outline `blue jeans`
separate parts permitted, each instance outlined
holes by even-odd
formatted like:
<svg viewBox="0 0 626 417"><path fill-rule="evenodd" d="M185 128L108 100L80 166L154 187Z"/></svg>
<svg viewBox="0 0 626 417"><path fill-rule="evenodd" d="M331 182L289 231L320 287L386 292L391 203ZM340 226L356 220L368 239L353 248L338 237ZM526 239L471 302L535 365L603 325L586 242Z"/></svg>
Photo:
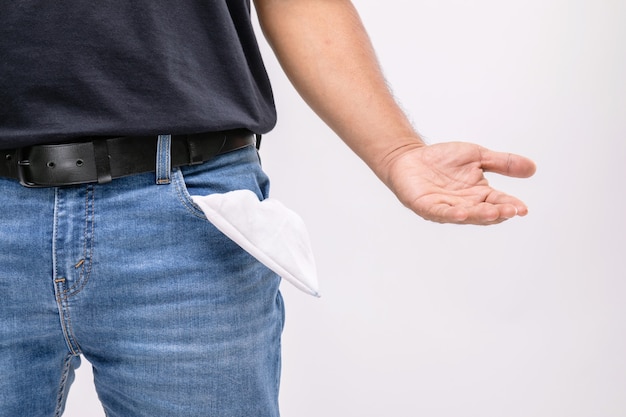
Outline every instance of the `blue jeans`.
<svg viewBox="0 0 626 417"><path fill-rule="evenodd" d="M267 196L269 183L260 166L256 150L252 146L218 156L204 164L170 171L161 163L156 176L172 180L168 185L156 185L155 173L126 177L110 183L57 188L27 189L12 180L0 178L1 214L0 241L0 417L60 417L73 376L82 356L92 364L96 389L108 417L203 416L278 417L278 394L280 367L280 339L285 315L277 276L212 227L189 196L243 189L253 190L261 200Z"/></svg>

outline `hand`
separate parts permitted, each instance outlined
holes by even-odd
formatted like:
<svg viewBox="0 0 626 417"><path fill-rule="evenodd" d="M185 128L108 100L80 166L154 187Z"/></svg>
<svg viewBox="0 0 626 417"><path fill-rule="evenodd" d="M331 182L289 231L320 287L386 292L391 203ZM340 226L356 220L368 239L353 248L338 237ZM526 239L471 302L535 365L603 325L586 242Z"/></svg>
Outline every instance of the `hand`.
<svg viewBox="0 0 626 417"><path fill-rule="evenodd" d="M483 225L496 224L518 215L523 217L528 211L526 205L520 200L490 187L483 172L492 172L513 177L525 178L533 175L536 169L535 164L527 158L514 154L495 152L474 144L457 142L401 148L387 163L387 174L386 182L403 204L425 219L442 223L473 224Z"/></svg>

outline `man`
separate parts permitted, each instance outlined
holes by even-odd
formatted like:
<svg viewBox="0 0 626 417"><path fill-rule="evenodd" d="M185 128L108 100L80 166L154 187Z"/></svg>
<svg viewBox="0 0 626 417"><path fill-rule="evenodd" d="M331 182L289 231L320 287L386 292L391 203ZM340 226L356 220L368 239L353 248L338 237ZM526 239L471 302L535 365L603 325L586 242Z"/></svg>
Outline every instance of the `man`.
<svg viewBox="0 0 626 417"><path fill-rule="evenodd" d="M97 392L108 416L278 416L277 406L283 309L278 277L218 231L206 219L190 197L246 189L266 199L269 181L259 166L253 134L267 133L276 123L272 96L251 26L249 4L247 0L120 1L44 3L24 0L5 5L0 16L0 79L3 102L0 112L0 147L5 155L0 174L3 215L0 231L0 285L4 299L0 312L0 416L59 416L81 355L92 363ZM349 0L256 0L255 5L265 34L291 81L311 107L370 167L405 205L429 221L491 225L528 212L522 201L490 188L482 175L485 170L522 178L533 174L535 167L528 159L464 143L425 145L390 95L359 17Z"/></svg>

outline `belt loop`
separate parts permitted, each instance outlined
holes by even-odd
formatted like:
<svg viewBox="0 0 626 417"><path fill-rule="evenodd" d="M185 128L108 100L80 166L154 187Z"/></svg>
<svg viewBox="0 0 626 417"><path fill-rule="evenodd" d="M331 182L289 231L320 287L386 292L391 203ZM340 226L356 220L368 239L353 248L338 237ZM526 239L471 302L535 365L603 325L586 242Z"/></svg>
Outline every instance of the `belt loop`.
<svg viewBox="0 0 626 417"><path fill-rule="evenodd" d="M156 184L161 185L171 183L171 135L158 135L156 161Z"/></svg>

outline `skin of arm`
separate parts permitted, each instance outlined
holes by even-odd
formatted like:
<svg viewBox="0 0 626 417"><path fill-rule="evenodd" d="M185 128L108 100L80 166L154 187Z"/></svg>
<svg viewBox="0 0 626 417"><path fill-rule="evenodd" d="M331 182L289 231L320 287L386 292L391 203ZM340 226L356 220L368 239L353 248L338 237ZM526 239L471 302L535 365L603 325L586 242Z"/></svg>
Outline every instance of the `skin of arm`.
<svg viewBox="0 0 626 417"><path fill-rule="evenodd" d="M289 79L306 102L322 119L374 172L396 195L402 203L427 220L444 223L495 224L517 215L525 215L528 209L520 200L491 188L483 174L488 171L516 177L530 177L535 171L535 164L522 156L491 151L475 144L459 142L426 145L397 104L386 83L369 38L356 10L349 0L254 0L263 32Z"/></svg>

